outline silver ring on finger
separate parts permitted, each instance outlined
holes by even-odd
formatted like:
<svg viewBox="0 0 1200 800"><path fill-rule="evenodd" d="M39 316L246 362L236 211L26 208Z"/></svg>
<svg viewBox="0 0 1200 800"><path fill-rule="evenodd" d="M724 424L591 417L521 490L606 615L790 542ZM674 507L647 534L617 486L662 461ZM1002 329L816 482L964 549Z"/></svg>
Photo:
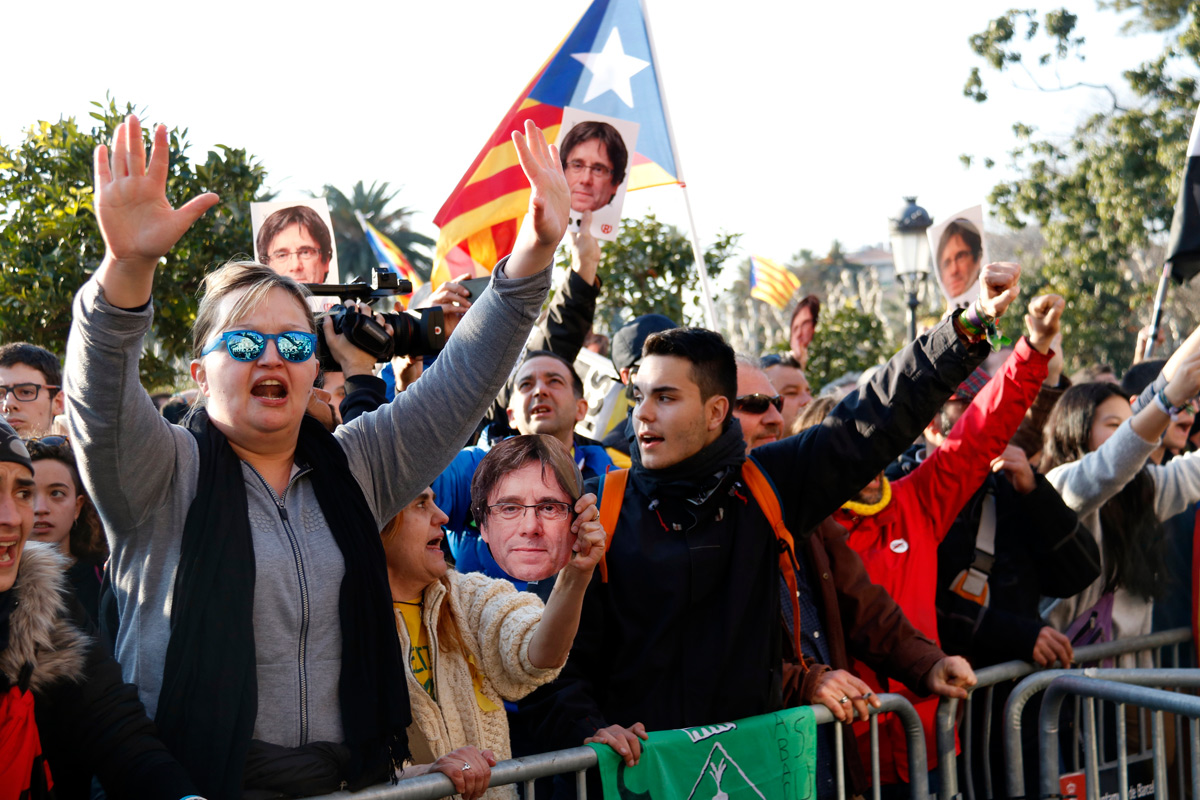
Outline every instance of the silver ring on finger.
<svg viewBox="0 0 1200 800"><path fill-rule="evenodd" d="M850 702L850 698L846 695L844 695L840 698L839 703L844 705Z"/></svg>
<svg viewBox="0 0 1200 800"><path fill-rule="evenodd" d="M471 765L470 764L465 762L462 768L462 771L467 771L471 769Z"/></svg>

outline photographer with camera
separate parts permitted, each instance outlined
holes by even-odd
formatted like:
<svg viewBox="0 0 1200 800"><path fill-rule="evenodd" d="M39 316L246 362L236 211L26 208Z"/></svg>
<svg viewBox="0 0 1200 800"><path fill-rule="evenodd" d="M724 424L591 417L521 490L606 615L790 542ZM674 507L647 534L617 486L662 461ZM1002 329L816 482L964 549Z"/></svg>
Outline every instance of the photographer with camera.
<svg viewBox="0 0 1200 800"><path fill-rule="evenodd" d="M186 429L163 421L139 381L138 360L152 318L151 291L157 268L180 237L218 198L207 193L174 210L166 197L168 147L166 127L157 127L148 164L140 124L132 115L116 131L112 148L96 148L95 209L106 246L105 260L76 298L67 358L68 423L79 447L81 474L106 526L120 626L116 650L126 679L135 683L166 744L207 797L236 797L250 787L306 796L381 782L409 753L405 731L411 720L382 550L377 532L444 469L472 431L516 359L547 292L553 253L567 228L568 187L555 151L532 122L513 136L520 164L531 182L530 218L511 256L497 267L493 285L442 355L443 367L383 408L329 432L304 414L317 372L315 327L304 287L262 265L231 263L209 274L194 326L192 373L204 399ZM298 760L315 777L298 785Z"/></svg>

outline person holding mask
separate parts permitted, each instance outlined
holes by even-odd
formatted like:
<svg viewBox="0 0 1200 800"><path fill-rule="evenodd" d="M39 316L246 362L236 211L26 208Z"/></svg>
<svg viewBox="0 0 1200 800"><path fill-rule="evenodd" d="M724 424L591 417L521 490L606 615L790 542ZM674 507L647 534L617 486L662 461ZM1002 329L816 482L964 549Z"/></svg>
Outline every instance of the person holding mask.
<svg viewBox="0 0 1200 800"><path fill-rule="evenodd" d="M151 291L157 266L192 223L218 200L210 192L174 210L165 197L168 155L166 128L157 127L148 165L139 121L131 115L116 131L112 147L97 147L95 208L106 246L105 260L77 296L67 358L68 424L79 447L80 470L107 530L118 613L117 655L171 748L207 796L235 797L249 787L309 795L379 782L409 753L405 735L410 715L389 601L379 530L446 467L501 386L544 300L554 251L565 230L570 200L557 154L532 122L513 136L520 162L531 182L530 218L510 258L498 265L492 285L442 353L445 364L389 404L330 433L305 412L317 372L314 325L304 287L262 265L231 263L208 275L194 328L192 372L203 402L184 429L163 421L139 383L137 363L151 320ZM343 368L366 355L335 335L326 320L326 338ZM298 760L319 776L297 786Z"/></svg>
<svg viewBox="0 0 1200 800"><path fill-rule="evenodd" d="M509 581L449 570L440 547L447 517L436 505L432 490L427 489L390 523L382 533L398 633L407 657L405 674L415 715L409 734L415 765L405 767L404 778L442 771L464 798L516 798L513 785L487 790L491 767L511 754L504 700L515 701L556 677L565 662L578 625L584 593L604 550L605 540L593 494L582 495L582 478L564 445L546 435L522 435L499 442L480 464L472 489L472 500L487 535L518 528L520 538L532 542L560 526L569 536L566 565L557 564L558 578L545 606L533 593L516 591ZM520 521L506 519L518 503L524 513Z"/></svg>

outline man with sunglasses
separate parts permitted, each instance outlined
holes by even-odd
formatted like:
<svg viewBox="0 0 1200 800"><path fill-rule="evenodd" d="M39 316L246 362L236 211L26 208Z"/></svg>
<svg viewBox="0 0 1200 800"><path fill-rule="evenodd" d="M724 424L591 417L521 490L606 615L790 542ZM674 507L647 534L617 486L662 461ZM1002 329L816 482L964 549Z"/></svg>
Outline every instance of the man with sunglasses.
<svg viewBox="0 0 1200 800"><path fill-rule="evenodd" d="M0 346L0 390L5 393L0 408L5 420L24 438L38 437L50 431L54 417L64 412L64 396L61 390L61 364L55 355L37 345L21 342Z"/></svg>
<svg viewBox="0 0 1200 800"><path fill-rule="evenodd" d="M733 416L739 421L748 456L753 448L779 440L786 435L783 429L783 400L765 373L757 364L757 360L739 353L737 357L737 395L733 409Z"/></svg>

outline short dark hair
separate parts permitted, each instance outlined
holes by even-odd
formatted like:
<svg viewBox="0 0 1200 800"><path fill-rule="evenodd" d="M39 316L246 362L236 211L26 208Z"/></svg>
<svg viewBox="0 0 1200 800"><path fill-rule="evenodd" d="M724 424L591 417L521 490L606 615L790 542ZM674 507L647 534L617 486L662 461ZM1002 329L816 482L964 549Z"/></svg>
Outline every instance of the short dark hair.
<svg viewBox="0 0 1200 800"><path fill-rule="evenodd" d="M564 357L550 350L533 350L527 352L518 366L517 371L533 358L544 357L551 358L561 363L567 370L572 382L572 388L576 398L580 398L584 397L584 387L581 379L571 363Z"/></svg>
<svg viewBox="0 0 1200 800"><path fill-rule="evenodd" d="M1155 359L1141 362L1132 366L1127 370L1120 383L1121 389L1128 397L1140 395L1158 376L1167 362L1166 359Z"/></svg>
<svg viewBox="0 0 1200 800"><path fill-rule="evenodd" d="M564 444L554 437L540 434L516 435L494 445L475 470L471 484L471 514L481 527L487 515L488 498L502 477L533 462L540 462L543 476L548 469L573 504L581 496L583 489L583 480L581 472Z"/></svg>
<svg viewBox="0 0 1200 800"><path fill-rule="evenodd" d="M277 210L267 217L260 228L256 240L257 251L264 264L268 263L270 256L268 251L271 243L278 234L289 227L296 224L300 225L317 244L321 252L323 261L329 262L333 255L331 234L329 228L317 212L308 206L298 205Z"/></svg>
<svg viewBox="0 0 1200 800"><path fill-rule="evenodd" d="M643 357L654 355L679 357L688 360L692 366L692 378L699 388L702 402L716 395L725 396L729 400L725 423L729 425L737 394L737 373L735 353L720 334L701 328L675 328L648 336L643 347Z"/></svg>
<svg viewBox="0 0 1200 800"><path fill-rule="evenodd" d="M759 360L759 367L764 370L772 367L779 366L798 369L802 369L801 365L790 353L769 353L762 356Z"/></svg>
<svg viewBox="0 0 1200 800"><path fill-rule="evenodd" d="M818 325L821 306L819 298L814 294L809 294L800 300L793 312L789 321L789 326L794 323L796 317L802 309L807 308L810 310L814 327Z"/></svg>
<svg viewBox="0 0 1200 800"><path fill-rule="evenodd" d="M958 219L948 224L939 239L936 257L936 265L940 271L942 253L954 235L961 238L964 244L971 252L976 261L979 261L982 255L982 236L968 220Z"/></svg>
<svg viewBox="0 0 1200 800"><path fill-rule="evenodd" d="M624 181L628 160L628 153L622 135L610 124L595 120L586 120L573 126L564 137L560 150L560 160L565 171L570 152L578 145L590 140L599 140L604 146L608 157L612 164L612 184L614 189Z"/></svg>
<svg viewBox="0 0 1200 800"><path fill-rule="evenodd" d="M31 367L41 372L48 385L62 387L62 373L61 364L57 356L42 347L26 342L18 342L0 346L0 367L10 367L21 364Z"/></svg>

